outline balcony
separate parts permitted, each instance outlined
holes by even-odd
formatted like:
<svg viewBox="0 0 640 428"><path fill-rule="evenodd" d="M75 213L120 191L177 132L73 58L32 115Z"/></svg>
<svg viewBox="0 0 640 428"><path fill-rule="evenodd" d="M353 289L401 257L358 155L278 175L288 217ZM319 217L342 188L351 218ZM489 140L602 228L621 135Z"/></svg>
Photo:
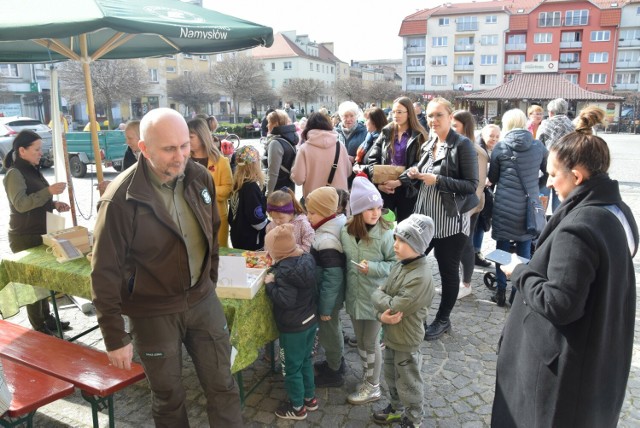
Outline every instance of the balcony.
<svg viewBox="0 0 640 428"><path fill-rule="evenodd" d="M635 38L637 39L619 39L618 47L639 47L640 45L640 38Z"/></svg>
<svg viewBox="0 0 640 428"><path fill-rule="evenodd" d="M475 50L475 46L472 44L456 44L454 47L454 51L459 52L473 51Z"/></svg>
<svg viewBox="0 0 640 428"><path fill-rule="evenodd" d="M579 18L569 19L570 20L563 19L561 24L565 27L579 27L577 26L583 27L587 27L589 26L590 18L585 19L581 17L577 17Z"/></svg>
<svg viewBox="0 0 640 428"><path fill-rule="evenodd" d="M504 70L510 72L521 71L522 67L522 64L505 64L504 66Z"/></svg>
<svg viewBox="0 0 640 428"><path fill-rule="evenodd" d="M560 61L558 65L558 68L561 69L580 69L581 65L582 64L578 61L572 62L566 62Z"/></svg>
<svg viewBox="0 0 640 428"><path fill-rule="evenodd" d="M474 65L472 64L454 64L454 71L470 71L474 70Z"/></svg>
<svg viewBox="0 0 640 428"><path fill-rule="evenodd" d="M463 32L478 31L478 22L467 22L463 23L457 23L456 26L456 31L459 32Z"/></svg>
<svg viewBox="0 0 640 428"><path fill-rule="evenodd" d="M571 41L573 42L565 41L561 41L560 44L560 48L563 49L575 49L582 48L582 42L580 41Z"/></svg>
<svg viewBox="0 0 640 428"><path fill-rule="evenodd" d="M625 84L615 84L614 86L614 90L617 91L638 91L640 88L640 84L636 83L627 83Z"/></svg>
<svg viewBox="0 0 640 428"><path fill-rule="evenodd" d="M407 85L406 91L424 91L425 89L425 85Z"/></svg>
<svg viewBox="0 0 640 428"><path fill-rule="evenodd" d="M425 70L425 66L423 65L421 66L407 66L406 71L409 72L424 72Z"/></svg>
<svg viewBox="0 0 640 428"><path fill-rule="evenodd" d="M406 48L406 50L407 54L414 53L422 53L426 52L426 47L424 46L410 46Z"/></svg>
<svg viewBox="0 0 640 428"><path fill-rule="evenodd" d="M616 69L625 69L636 68L640 68L640 61L618 61L616 64Z"/></svg>
<svg viewBox="0 0 640 428"><path fill-rule="evenodd" d="M561 26L561 20L558 16L557 18L538 19L537 26L540 28L557 27Z"/></svg>
<svg viewBox="0 0 640 428"><path fill-rule="evenodd" d="M505 50L508 51L526 51L527 47L526 48L527 44L525 43L507 43L505 46Z"/></svg>

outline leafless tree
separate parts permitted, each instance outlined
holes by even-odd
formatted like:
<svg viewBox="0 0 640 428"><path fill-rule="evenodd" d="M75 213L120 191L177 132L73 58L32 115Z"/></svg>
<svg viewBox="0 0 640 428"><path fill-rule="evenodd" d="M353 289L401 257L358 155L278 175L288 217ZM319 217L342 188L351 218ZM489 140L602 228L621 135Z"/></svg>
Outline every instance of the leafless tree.
<svg viewBox="0 0 640 428"><path fill-rule="evenodd" d="M220 94L215 90L210 74L207 72L190 72L167 82L167 95L174 100L187 106L197 114L201 112L202 107L215 100L220 98Z"/></svg>
<svg viewBox="0 0 640 428"><path fill-rule="evenodd" d="M365 94L361 79L353 77L349 77L351 78L337 80L335 84L335 94L339 102L349 100L353 101L361 105L364 102Z"/></svg>
<svg viewBox="0 0 640 428"><path fill-rule="evenodd" d="M140 97L145 94L148 86L149 78L148 72L138 60L102 60L91 63L91 81L95 104L104 106L110 126L115 127L112 109L113 104L117 102L127 102L131 99ZM81 63L74 61L64 62L60 67L59 72L61 91L66 98L75 103L86 102L86 93L83 73Z"/></svg>
<svg viewBox="0 0 640 428"><path fill-rule="evenodd" d="M377 102L379 106L382 106L383 101L390 101L398 97L401 91L393 82L387 81L375 81L367 90L367 98L371 101Z"/></svg>
<svg viewBox="0 0 640 428"><path fill-rule="evenodd" d="M211 73L211 77L214 84L221 92L231 97L233 102L234 116L234 122L237 122L237 117L239 113L239 102L243 100L249 100L253 89L257 86L261 86L262 82L266 82L266 74L260 61L248 55L235 53L224 56L223 60L215 64L212 68Z"/></svg>
<svg viewBox="0 0 640 428"><path fill-rule="evenodd" d="M261 110L265 110L264 107L277 105L278 101L278 97L276 93L272 90L270 86L265 79L264 84L259 83L255 85L250 95L250 100L253 108L257 111Z"/></svg>
<svg viewBox="0 0 640 428"><path fill-rule="evenodd" d="M309 102L316 101L319 95L323 94L325 90L324 82L316 79L306 78L299 78L295 79L290 79L287 84L282 87L283 98L304 103L305 113L308 109L307 106Z"/></svg>

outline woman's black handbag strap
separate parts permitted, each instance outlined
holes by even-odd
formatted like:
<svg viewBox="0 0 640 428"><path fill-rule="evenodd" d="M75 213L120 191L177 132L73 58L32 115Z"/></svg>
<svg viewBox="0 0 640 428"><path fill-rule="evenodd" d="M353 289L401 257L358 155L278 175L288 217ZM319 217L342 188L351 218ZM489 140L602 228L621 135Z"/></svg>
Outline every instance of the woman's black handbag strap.
<svg viewBox="0 0 640 428"><path fill-rule="evenodd" d="M327 183L327 186L330 186L332 182L336 172L338 166L338 162L340 154L340 144L341 144L337 139L336 144L336 148L334 160L332 165L331 168Z"/></svg>

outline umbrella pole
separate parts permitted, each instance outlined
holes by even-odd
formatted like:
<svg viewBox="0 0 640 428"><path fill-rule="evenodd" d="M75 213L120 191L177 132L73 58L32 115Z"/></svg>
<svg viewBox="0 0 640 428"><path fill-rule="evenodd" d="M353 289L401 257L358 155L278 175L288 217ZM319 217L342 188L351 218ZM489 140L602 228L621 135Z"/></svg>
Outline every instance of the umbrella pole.
<svg viewBox="0 0 640 428"><path fill-rule="evenodd" d="M89 63L91 59L88 54L87 37L85 33L80 36L81 59L84 77L87 99L88 110L90 122L91 137L93 149L95 164L97 179L98 183L103 182L102 161L98 140L97 125L95 111L95 107L92 86L91 82L90 67Z"/></svg>

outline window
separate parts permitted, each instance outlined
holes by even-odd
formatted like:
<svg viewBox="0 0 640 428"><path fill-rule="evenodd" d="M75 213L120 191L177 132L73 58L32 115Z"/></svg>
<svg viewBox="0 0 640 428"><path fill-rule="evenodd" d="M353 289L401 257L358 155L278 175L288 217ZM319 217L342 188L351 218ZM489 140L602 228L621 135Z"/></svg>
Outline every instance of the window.
<svg viewBox="0 0 640 428"><path fill-rule="evenodd" d="M310 69L308 70L313 71L313 63L311 63L309 64L310 68Z"/></svg>
<svg viewBox="0 0 640 428"><path fill-rule="evenodd" d="M485 17L485 23L488 24L493 24L497 23L497 15L489 15Z"/></svg>
<svg viewBox="0 0 640 428"><path fill-rule="evenodd" d="M331 66L331 74L335 73L334 72L334 68L335 67Z"/></svg>
<svg viewBox="0 0 640 428"><path fill-rule="evenodd" d="M292 68L292 62L290 61L285 61L283 64L283 69L286 70L291 70Z"/></svg>
<svg viewBox="0 0 640 428"><path fill-rule="evenodd" d="M551 54L534 54L533 59L534 62L546 62L551 61Z"/></svg>
<svg viewBox="0 0 640 428"><path fill-rule="evenodd" d="M272 79L271 82L271 88L274 89L275 89L275 79Z"/></svg>
<svg viewBox="0 0 640 428"><path fill-rule="evenodd" d="M565 26L572 26L587 25L588 21L589 11L587 10L578 10L572 11L570 10L565 12Z"/></svg>
<svg viewBox="0 0 640 428"><path fill-rule="evenodd" d="M534 43L540 44L545 43L552 43L552 33L535 33L534 36Z"/></svg>
<svg viewBox="0 0 640 428"><path fill-rule="evenodd" d="M7 77L19 77L18 69L18 65L16 64L0 64L0 76Z"/></svg>
<svg viewBox="0 0 640 428"><path fill-rule="evenodd" d="M447 75L434 75L432 76L431 77L431 85L434 86L445 86L447 83Z"/></svg>
<svg viewBox="0 0 640 428"><path fill-rule="evenodd" d="M637 73L617 73L616 75L616 79L615 83L618 84L637 84L638 82L638 77Z"/></svg>
<svg viewBox="0 0 640 428"><path fill-rule="evenodd" d="M525 62L525 55L508 55L506 59L508 61L505 63L510 64L523 64L521 63Z"/></svg>
<svg viewBox="0 0 640 428"><path fill-rule="evenodd" d="M431 65L434 66L446 66L447 64L447 56L433 56L432 59Z"/></svg>
<svg viewBox="0 0 640 428"><path fill-rule="evenodd" d="M526 35L524 34L519 34L515 35L509 35L507 39L507 44L525 44L526 42Z"/></svg>
<svg viewBox="0 0 640 428"><path fill-rule="evenodd" d="M604 73L595 73L591 74L587 74L587 83L590 84L606 84L606 74Z"/></svg>
<svg viewBox="0 0 640 428"><path fill-rule="evenodd" d="M419 57L417 58L411 58L409 61L409 65L412 66L424 66L425 64L425 58L423 57Z"/></svg>
<svg viewBox="0 0 640 428"><path fill-rule="evenodd" d="M561 25L561 12L558 11L554 12L540 12L538 20L538 27L553 27Z"/></svg>
<svg viewBox="0 0 640 428"><path fill-rule="evenodd" d="M445 36L443 37L433 37L432 42L432 46L435 47L440 47L447 46L447 37Z"/></svg>
<svg viewBox="0 0 640 428"><path fill-rule="evenodd" d="M640 58L640 53L637 51L627 50L629 51L619 51L617 59L618 63L625 62L635 62L639 60Z"/></svg>
<svg viewBox="0 0 640 428"><path fill-rule="evenodd" d="M568 74L568 73L563 75L565 79L574 84L578 84L578 75L576 74Z"/></svg>
<svg viewBox="0 0 640 428"><path fill-rule="evenodd" d="M456 27L457 31L477 31L478 27L477 16L464 16L456 19L457 27Z"/></svg>
<svg viewBox="0 0 640 428"><path fill-rule="evenodd" d="M148 69L149 72L150 82L154 83L158 83L158 70L154 68L152 68Z"/></svg>
<svg viewBox="0 0 640 428"><path fill-rule="evenodd" d="M316 72L320 72L320 64L316 64Z"/></svg>
<svg viewBox="0 0 640 428"><path fill-rule="evenodd" d="M187 53L183 54L183 57L186 59L192 59L192 55L190 54L185 54Z"/></svg>
<svg viewBox="0 0 640 428"><path fill-rule="evenodd" d="M560 56L559 61L561 64L564 63L574 63L579 62L579 53L561 53Z"/></svg>
<svg viewBox="0 0 640 428"><path fill-rule="evenodd" d="M497 83L497 75L493 74L487 75L482 75L481 73L480 78L480 84L483 85L496 85Z"/></svg>
<svg viewBox="0 0 640 428"><path fill-rule="evenodd" d="M446 18L439 18L438 22L439 26L448 26L450 22L449 18L448 17Z"/></svg>
<svg viewBox="0 0 640 428"><path fill-rule="evenodd" d="M175 73L176 71L175 67L171 66L167 66L169 67L166 67L166 72L169 73Z"/></svg>
<svg viewBox="0 0 640 428"><path fill-rule="evenodd" d="M276 66L275 62L272 62L271 65L271 70L274 71L276 70Z"/></svg>
<svg viewBox="0 0 640 428"><path fill-rule="evenodd" d="M423 77L411 77L409 81L410 83L410 85L422 85L422 87L425 83L425 78Z"/></svg>
<svg viewBox="0 0 640 428"><path fill-rule="evenodd" d="M610 33L609 29L604 31L592 31L590 40L594 42L603 41L609 41L610 39Z"/></svg>
<svg viewBox="0 0 640 428"><path fill-rule="evenodd" d="M458 56L456 59L456 65L473 65L473 56L471 55L465 55L463 56Z"/></svg>
<svg viewBox="0 0 640 428"><path fill-rule="evenodd" d="M578 32L563 32L561 35L561 42L578 42L582 41L582 33Z"/></svg>
<svg viewBox="0 0 640 428"><path fill-rule="evenodd" d="M192 72L189 70L185 70L187 71L183 71L183 76L189 76Z"/></svg>
<svg viewBox="0 0 640 428"><path fill-rule="evenodd" d="M638 29L628 29L630 30L625 30L621 31L620 36L620 41L630 40L640 40L640 30Z"/></svg>
<svg viewBox="0 0 640 428"><path fill-rule="evenodd" d="M493 65L497 64L497 55L481 55L481 65Z"/></svg>
<svg viewBox="0 0 640 428"><path fill-rule="evenodd" d="M202 60L206 61L208 58L208 56L206 55L199 55L199 59Z"/></svg>
<svg viewBox="0 0 640 428"><path fill-rule="evenodd" d="M608 52L591 52L589 55L589 63L607 63L608 61L608 56L609 56Z"/></svg>
<svg viewBox="0 0 640 428"><path fill-rule="evenodd" d="M425 47L425 39L423 38L411 38L408 43L408 47L412 48Z"/></svg>
<svg viewBox="0 0 640 428"><path fill-rule="evenodd" d="M488 45L497 45L498 43L498 35L482 35L481 38L481 45L487 46Z"/></svg>

